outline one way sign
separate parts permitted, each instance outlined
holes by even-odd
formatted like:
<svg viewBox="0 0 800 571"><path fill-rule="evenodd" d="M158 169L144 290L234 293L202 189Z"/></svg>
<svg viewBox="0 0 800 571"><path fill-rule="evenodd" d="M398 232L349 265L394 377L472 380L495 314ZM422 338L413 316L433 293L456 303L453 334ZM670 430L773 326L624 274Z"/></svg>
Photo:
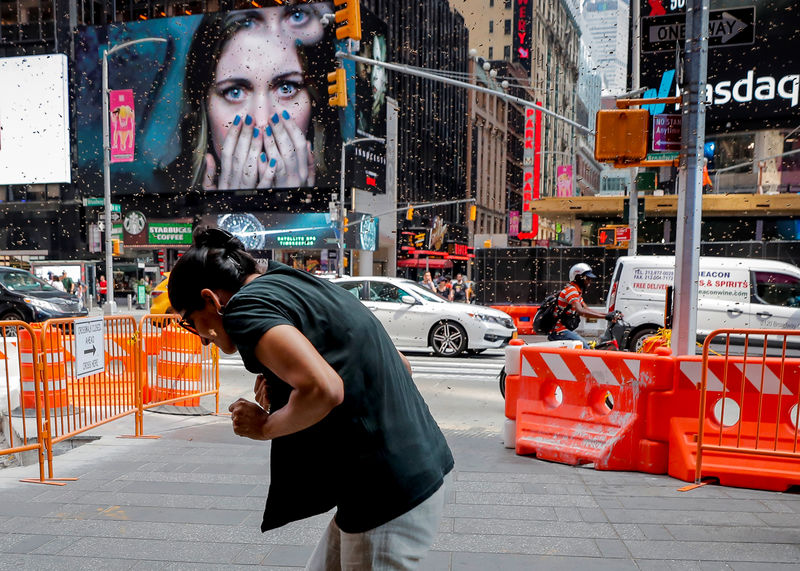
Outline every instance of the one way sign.
<svg viewBox="0 0 800 571"><path fill-rule="evenodd" d="M751 6L743 8L709 11L709 19L708 44L710 48L724 47L753 44L755 36L755 7ZM642 18L642 52L649 52L670 51L675 49L676 42L683 46L685 38L685 13L666 15Z"/></svg>

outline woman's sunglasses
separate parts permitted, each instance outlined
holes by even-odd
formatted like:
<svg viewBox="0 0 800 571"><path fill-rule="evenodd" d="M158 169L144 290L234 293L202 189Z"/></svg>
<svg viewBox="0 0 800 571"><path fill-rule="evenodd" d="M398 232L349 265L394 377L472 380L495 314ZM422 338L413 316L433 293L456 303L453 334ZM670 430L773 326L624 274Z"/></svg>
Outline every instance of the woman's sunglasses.
<svg viewBox="0 0 800 571"><path fill-rule="evenodd" d="M176 322L180 327L191 333L195 335L200 335L193 321L189 316L193 312L188 311Z"/></svg>

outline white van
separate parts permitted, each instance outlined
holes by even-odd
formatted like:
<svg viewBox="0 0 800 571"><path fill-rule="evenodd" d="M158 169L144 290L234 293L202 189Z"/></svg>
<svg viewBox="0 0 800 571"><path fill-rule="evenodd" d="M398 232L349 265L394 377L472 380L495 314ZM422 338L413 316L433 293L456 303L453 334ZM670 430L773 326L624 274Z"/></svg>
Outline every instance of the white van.
<svg viewBox="0 0 800 571"><path fill-rule="evenodd" d="M800 328L800 268L779 261L741 258L699 257L697 333L702 338L716 328L795 329ZM608 311L621 311L632 328L629 340L629 348L636 349L643 339L663 327L667 286L674 285L675 258L671 256L621 256L617 261L606 305Z"/></svg>

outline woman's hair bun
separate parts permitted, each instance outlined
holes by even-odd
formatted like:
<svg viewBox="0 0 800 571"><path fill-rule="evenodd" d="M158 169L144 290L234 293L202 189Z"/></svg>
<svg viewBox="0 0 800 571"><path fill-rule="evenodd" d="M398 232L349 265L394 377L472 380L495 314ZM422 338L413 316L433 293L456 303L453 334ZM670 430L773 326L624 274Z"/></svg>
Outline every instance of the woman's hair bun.
<svg viewBox="0 0 800 571"><path fill-rule="evenodd" d="M210 227L197 227L193 233L193 244L195 248L222 249L228 251L240 249L244 249L242 242L232 234L222 229Z"/></svg>

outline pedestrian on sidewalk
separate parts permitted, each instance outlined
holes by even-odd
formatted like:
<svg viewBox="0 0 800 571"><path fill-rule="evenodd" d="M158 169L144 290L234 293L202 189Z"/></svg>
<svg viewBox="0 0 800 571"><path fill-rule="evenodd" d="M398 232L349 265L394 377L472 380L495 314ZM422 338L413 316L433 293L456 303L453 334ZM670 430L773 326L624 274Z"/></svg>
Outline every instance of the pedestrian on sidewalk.
<svg viewBox="0 0 800 571"><path fill-rule="evenodd" d="M336 508L336 513L305 568L313 570L346 569L415 569L435 539L444 503L443 477L453 468L453 456L412 379L409 362L397 351L380 323L362 303L336 285L270 260L268 267L259 267L237 238L219 229L197 229L191 247L176 264L170 276L168 295L183 327L230 354L238 350L248 370L256 374L255 403L240 399L230 406L234 433L254 439L272 441L270 486L261 529L265 531Z"/></svg>

